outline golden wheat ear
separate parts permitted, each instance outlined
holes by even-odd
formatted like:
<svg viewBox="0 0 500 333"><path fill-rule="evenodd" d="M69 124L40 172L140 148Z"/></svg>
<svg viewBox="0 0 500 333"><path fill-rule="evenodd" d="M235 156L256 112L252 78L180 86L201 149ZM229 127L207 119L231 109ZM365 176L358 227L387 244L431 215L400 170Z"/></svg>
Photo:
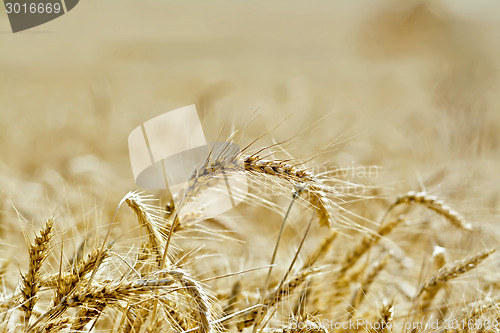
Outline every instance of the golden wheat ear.
<svg viewBox="0 0 500 333"><path fill-rule="evenodd" d="M35 236L34 244L29 244L29 258L30 258L28 271L25 275L21 275L22 280L21 291L23 302L21 306L24 312L24 321L27 326L34 307L38 299L38 292L41 286L41 281L40 270L49 253L50 242L53 236L53 229L54 219L50 217L45 224L44 228L41 230L40 235Z"/></svg>
<svg viewBox="0 0 500 333"><path fill-rule="evenodd" d="M406 220L402 217L398 218L379 227L378 231L374 235L370 235L364 236L360 243L355 246L351 251L347 253L340 267L339 272L339 276L341 277L345 276L345 273L358 262L361 257L375 245L384 237L390 234L394 229Z"/></svg>
<svg viewBox="0 0 500 333"><path fill-rule="evenodd" d="M396 201L393 203L389 209L389 211L395 207L402 204L407 204L411 205L416 204L424 206L437 213L443 216L454 226L460 229L468 231L472 231L472 227L471 224L465 222L465 219L456 211L444 203L444 201L438 199L436 196L430 195L424 192L417 192L411 191L407 193L398 197Z"/></svg>
<svg viewBox="0 0 500 333"><path fill-rule="evenodd" d="M421 300L421 310L424 311L428 308L439 290L448 282L474 269L494 252L495 252L494 248L480 252L463 260L457 261L450 267L444 267L439 270L437 274L421 286L415 298Z"/></svg>
<svg viewBox="0 0 500 333"><path fill-rule="evenodd" d="M330 212L331 208L324 189L325 185L311 172L307 170L298 168L295 166L279 160L269 160L263 159L256 155L250 156L242 156L242 160L246 172L276 177L290 183L301 190L300 192L306 194L308 202L315 208L321 226L331 227L333 223L333 217Z"/></svg>
<svg viewBox="0 0 500 333"><path fill-rule="evenodd" d="M139 225L147 230L149 241L149 245L154 253L157 255L158 262L160 262L165 248L165 243L163 235L166 221L162 216L164 214L159 207L151 205L152 198L131 190L123 199L136 215Z"/></svg>
<svg viewBox="0 0 500 333"><path fill-rule="evenodd" d="M109 248L99 249L101 248L96 248L85 258L80 260L79 262L72 266L70 271L60 275L58 274L49 280L56 281L49 284L55 284L56 286L53 301L54 305L57 305L62 299L64 297L71 293L86 280L87 276L91 274L93 270L98 268L107 259L109 252Z"/></svg>
<svg viewBox="0 0 500 333"><path fill-rule="evenodd" d="M167 276L169 276L176 281L182 286L182 290L191 297L195 305L194 310L195 318L198 325L198 333L208 333L213 332L213 327L211 322L213 317L212 308L208 297L200 282L195 279L189 274L182 270L178 269L176 270L169 270L165 272Z"/></svg>

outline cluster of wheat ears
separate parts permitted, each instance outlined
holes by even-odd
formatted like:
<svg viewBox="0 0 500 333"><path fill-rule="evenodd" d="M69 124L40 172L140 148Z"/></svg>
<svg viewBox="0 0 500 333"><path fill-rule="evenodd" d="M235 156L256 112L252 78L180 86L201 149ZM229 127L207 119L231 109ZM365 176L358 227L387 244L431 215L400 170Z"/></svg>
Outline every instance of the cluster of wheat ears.
<svg viewBox="0 0 500 333"><path fill-rule="evenodd" d="M409 228L411 213L416 211L440 222L437 232L469 235L477 232L458 213L436 197L423 192L410 192L387 202L377 221L348 234L337 227L351 222L345 215L356 214L343 206L346 201L329 183L333 177L331 173L316 175L294 160L275 160L263 158L256 154L241 154L235 157L243 167L239 169L226 167L224 172L243 172L254 186L280 187L292 190L291 202L303 203L304 212L297 218L305 227L285 269L278 269L276 264L280 234L272 247L255 254L270 259L269 265L219 274L220 268L214 268L211 276L200 276L195 268L197 262L209 259L197 254L196 247L182 249L178 244L191 229L198 228L203 222L190 223L195 212L181 212L181 207L162 206L150 196L134 191L125 195L118 207L129 206L144 234L124 250L115 247L118 241L111 236L117 222L112 221L105 234L93 245L85 238L73 254L63 254L64 239L56 241L59 234L57 219L49 218L35 237L27 235L29 267L20 267L19 283L14 286L4 282L0 301L0 327L2 331L47 332L65 331L76 332L101 331L124 332L321 332L460 331L475 332L498 331L493 322L499 319L498 303L494 296L498 285L478 286L481 281L469 278L474 270L480 270L494 250L484 246L468 256L451 259L447 248L436 246L432 254L426 254L423 266L404 271L405 254L394 250L385 242L398 228ZM184 195L192 197L211 186L207 179L218 177L222 167L235 161L219 159L198 170ZM453 281L466 279L467 285L476 290L470 300L464 293L450 291L459 288ZM311 228L320 230L313 245L304 246ZM413 288L404 288L405 279L418 276L418 285ZM421 245L411 243L406 249L422 251ZM259 279L246 279L247 274L258 272ZM283 219L283 230L289 217L289 208ZM215 238L218 231L203 229ZM49 265L49 256L60 257ZM55 242L60 248L60 254L55 253ZM471 321L485 325L470 325ZM6 259L1 271L5 272ZM360 202L368 198L355 198ZM398 238L391 241L397 245ZM422 267L428 268L424 275Z"/></svg>

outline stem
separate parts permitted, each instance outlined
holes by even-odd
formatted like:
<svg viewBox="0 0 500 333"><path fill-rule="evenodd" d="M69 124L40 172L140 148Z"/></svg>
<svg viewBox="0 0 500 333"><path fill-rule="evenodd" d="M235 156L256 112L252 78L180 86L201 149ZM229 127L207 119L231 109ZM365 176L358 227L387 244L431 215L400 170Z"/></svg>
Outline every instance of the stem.
<svg viewBox="0 0 500 333"><path fill-rule="evenodd" d="M269 281L273 268L277 254L278 249L281 238L289 215L294 202L298 198L300 190L298 190L293 192L292 200L289 205L283 220L278 236L273 253L270 264L268 272L263 289L262 290L259 302L261 304L257 313L254 323L253 329L253 333L255 333L257 329L257 325L256 325L259 321L263 308L262 303L266 292L268 287Z"/></svg>

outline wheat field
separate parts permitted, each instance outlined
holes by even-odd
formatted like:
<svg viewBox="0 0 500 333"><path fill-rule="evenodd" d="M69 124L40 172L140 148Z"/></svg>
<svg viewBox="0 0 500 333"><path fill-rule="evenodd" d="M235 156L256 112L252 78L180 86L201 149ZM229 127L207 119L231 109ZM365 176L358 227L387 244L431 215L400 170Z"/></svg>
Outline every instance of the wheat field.
<svg viewBox="0 0 500 333"><path fill-rule="evenodd" d="M42 26L16 34L10 33L6 12L0 13L0 328L6 332L500 332L500 269L499 262L500 171L500 7L495 1L272 1L82 1L71 12ZM195 171L186 191L143 190L134 183L126 138L135 127L159 114L195 103L207 141L233 143L243 149L237 156L223 156ZM207 201L199 195L217 190L213 184L224 172L245 175L249 191L241 204L215 217L202 218ZM173 205L180 196L184 205Z"/></svg>

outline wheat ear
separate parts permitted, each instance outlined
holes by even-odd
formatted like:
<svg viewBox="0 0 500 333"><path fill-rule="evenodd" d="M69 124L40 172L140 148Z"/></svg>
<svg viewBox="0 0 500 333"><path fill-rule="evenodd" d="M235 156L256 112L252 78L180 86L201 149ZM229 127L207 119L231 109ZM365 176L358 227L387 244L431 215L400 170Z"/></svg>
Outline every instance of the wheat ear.
<svg viewBox="0 0 500 333"><path fill-rule="evenodd" d="M77 312L75 318L71 327L71 330L77 332L82 331L88 322L89 322L93 319L99 316L106 306L107 305L105 301L97 301L80 307Z"/></svg>
<svg viewBox="0 0 500 333"><path fill-rule="evenodd" d="M376 325L372 325L373 327L372 332L375 333L380 333L387 332L389 329L390 324L393 319L394 311L394 303L395 302L391 301L383 305L378 315L378 320Z"/></svg>
<svg viewBox="0 0 500 333"><path fill-rule="evenodd" d="M35 331L37 333L45 333L58 332L66 328L69 324L71 320L71 318L70 317L66 317L61 319L49 322L43 327L40 328Z"/></svg>
<svg viewBox="0 0 500 333"><path fill-rule="evenodd" d="M244 166L246 172L263 174L276 177L292 184L302 189L302 192L307 193L307 198L309 202L317 211L316 213L319 218L320 225L330 227L333 222L333 218L329 211L330 210L324 189L325 187L319 179L312 173L304 169L300 169L283 161L277 160L265 160L256 155L242 157Z"/></svg>
<svg viewBox="0 0 500 333"><path fill-rule="evenodd" d="M148 234L150 245L157 256L159 261L162 257L165 246L161 231L166 222L161 216L161 212L159 208L149 204L148 201L152 201L146 196L144 196L137 192L132 191L127 194L124 200L133 211L137 217L140 226L145 228Z"/></svg>
<svg viewBox="0 0 500 333"><path fill-rule="evenodd" d="M389 209L390 210L396 206L402 204L419 204L424 206L445 217L451 224L460 229L471 231L472 227L470 224L466 223L464 218L457 212L445 204L444 201L438 199L436 196L430 195L424 192L418 192L411 191L397 198L397 199L392 205Z"/></svg>
<svg viewBox="0 0 500 333"><path fill-rule="evenodd" d="M279 289L275 289L263 300L262 307L268 309L279 303L286 297L290 295L299 287L303 284L314 271L315 270L308 268L310 269L301 270L291 279L286 283L282 284ZM247 314L243 320L237 323L237 328L240 332L245 328L253 325L256 320L259 313L259 309L257 309Z"/></svg>
<svg viewBox="0 0 500 333"><path fill-rule="evenodd" d="M182 315L182 312L179 310L177 305L169 300L161 298L161 302L165 305L166 309L165 313L167 317L170 324L174 329L184 331L190 331L189 319Z"/></svg>
<svg viewBox="0 0 500 333"><path fill-rule="evenodd" d="M212 326L211 322L212 314L209 298L200 283L192 277L187 272L180 270L170 270L165 273L182 285L183 289L193 300L195 304L195 313L198 324L198 333L207 333L212 332Z"/></svg>
<svg viewBox="0 0 500 333"><path fill-rule="evenodd" d="M30 244L29 249L29 268L27 274L21 276L22 280L21 293L22 293L23 303L21 306L24 312L24 320L27 326L34 307L38 299L37 294L41 286L40 271L42 265L46 257L47 259L50 242L53 236L53 228L54 220L53 218L49 218L46 223L39 236L35 236L34 244Z"/></svg>
<svg viewBox="0 0 500 333"><path fill-rule="evenodd" d="M81 260L71 267L71 271L61 274L61 276L58 274L50 278L46 285L56 285L54 300L54 305L58 304L63 297L71 293L79 286L86 276L90 273L105 260L108 255L109 248L104 248L104 249L101 255L101 249L99 248L93 250L86 258Z"/></svg>
<svg viewBox="0 0 500 333"><path fill-rule="evenodd" d="M338 232L336 231L330 231L327 236L326 236L322 239L320 244L316 250L307 258L303 264L302 268L303 270L307 269L311 267L319 260L324 257L331 247L333 242L336 238L338 236Z"/></svg>
<svg viewBox="0 0 500 333"><path fill-rule="evenodd" d="M399 225L405 221L401 216L399 218L380 226L377 232L373 235L368 235L363 238L344 258L337 273L337 276L334 282L334 289L333 293L330 297L331 303L337 303L349 288L350 283L354 279L348 279L345 274L356 264L363 255L375 245L376 245L381 238L386 236L394 230Z"/></svg>
<svg viewBox="0 0 500 333"><path fill-rule="evenodd" d="M383 225L382 225L374 235L365 236L359 244L345 256L340 268L339 273L340 277L344 276L347 271L356 264L361 257L383 237L387 236L390 233L399 225L405 221L401 216L399 218Z"/></svg>
<svg viewBox="0 0 500 333"><path fill-rule="evenodd" d="M35 323L28 327L27 332L30 332L38 328L44 320L53 321L70 308L81 306L87 304L93 304L100 301L104 302L107 306L112 305L119 301L135 296L139 296L143 294L148 293L156 289L172 285L175 281L169 277L165 279L147 280L132 281L95 287L92 287L76 295L70 295L63 297L59 304L52 307L46 312L39 317Z"/></svg>
<svg viewBox="0 0 500 333"><path fill-rule="evenodd" d="M461 275L462 275L475 268L495 251L493 248L488 250L485 250L463 260L457 261L450 267L444 267L439 270L437 274L433 276L430 280L422 285L417 293L416 298L421 298L421 310L425 312L439 290L449 281Z"/></svg>

